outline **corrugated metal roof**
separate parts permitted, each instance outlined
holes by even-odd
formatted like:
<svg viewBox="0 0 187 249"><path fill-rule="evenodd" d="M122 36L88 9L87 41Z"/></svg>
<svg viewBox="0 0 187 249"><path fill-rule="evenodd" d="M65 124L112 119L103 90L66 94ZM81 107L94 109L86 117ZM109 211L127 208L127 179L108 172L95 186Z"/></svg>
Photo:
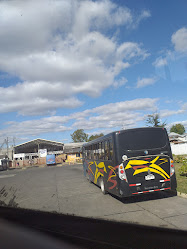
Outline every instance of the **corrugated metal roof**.
<svg viewBox="0 0 187 249"><path fill-rule="evenodd" d="M33 140L14 146L14 148L22 147L22 146L24 147L25 146L38 144L38 143L42 144L42 143L54 145L58 146L62 146L65 144L63 143L54 141L38 138Z"/></svg>

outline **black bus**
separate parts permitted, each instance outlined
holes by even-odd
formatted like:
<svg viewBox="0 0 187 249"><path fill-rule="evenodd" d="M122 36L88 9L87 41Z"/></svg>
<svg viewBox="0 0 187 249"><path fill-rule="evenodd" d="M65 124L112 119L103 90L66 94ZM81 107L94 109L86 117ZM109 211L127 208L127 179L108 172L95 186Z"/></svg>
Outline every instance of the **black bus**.
<svg viewBox="0 0 187 249"><path fill-rule="evenodd" d="M108 192L120 197L126 197L150 192L170 190L175 192L177 186L172 154L167 132L165 128L158 128L148 127L146 128L140 128L116 131L87 143L83 145L83 162L84 174L90 182L92 182L101 187L101 190L103 194Z"/></svg>

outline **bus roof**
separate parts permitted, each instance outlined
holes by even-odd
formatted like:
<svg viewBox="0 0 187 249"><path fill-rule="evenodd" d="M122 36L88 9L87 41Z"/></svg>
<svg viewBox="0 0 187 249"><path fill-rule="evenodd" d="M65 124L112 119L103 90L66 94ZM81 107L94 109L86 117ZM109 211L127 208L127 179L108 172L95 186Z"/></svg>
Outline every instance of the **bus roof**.
<svg viewBox="0 0 187 249"><path fill-rule="evenodd" d="M107 134L101 137L95 139L89 142L84 143L83 146L83 147L88 146L94 143L104 140L105 138L107 139L109 137L113 136L113 134L126 132L130 131L134 131L143 129L147 130L145 129L161 129L165 130L165 128L161 127L140 127L138 128L134 128L122 130L115 131Z"/></svg>

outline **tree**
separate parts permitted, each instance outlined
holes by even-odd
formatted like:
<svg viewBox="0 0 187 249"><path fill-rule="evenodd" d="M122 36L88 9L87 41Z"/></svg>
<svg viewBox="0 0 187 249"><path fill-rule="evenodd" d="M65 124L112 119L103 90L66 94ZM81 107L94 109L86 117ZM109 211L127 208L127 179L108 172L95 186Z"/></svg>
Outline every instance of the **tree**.
<svg viewBox="0 0 187 249"><path fill-rule="evenodd" d="M160 115L157 113L153 113L155 114L151 114L147 116L146 122L148 126L159 127L164 127L166 126L166 122L162 123L161 124Z"/></svg>
<svg viewBox="0 0 187 249"><path fill-rule="evenodd" d="M88 134L85 133L83 129L77 129L77 130L72 133L74 134L71 134L71 139L72 137L73 142L87 142L88 140Z"/></svg>
<svg viewBox="0 0 187 249"><path fill-rule="evenodd" d="M180 134L181 135L185 133L185 128L182 124L178 123L180 124L173 125L170 130L170 132L174 132Z"/></svg>
<svg viewBox="0 0 187 249"><path fill-rule="evenodd" d="M89 141L91 141L97 138L104 136L104 134L103 133L99 133L101 134L91 135L88 140Z"/></svg>

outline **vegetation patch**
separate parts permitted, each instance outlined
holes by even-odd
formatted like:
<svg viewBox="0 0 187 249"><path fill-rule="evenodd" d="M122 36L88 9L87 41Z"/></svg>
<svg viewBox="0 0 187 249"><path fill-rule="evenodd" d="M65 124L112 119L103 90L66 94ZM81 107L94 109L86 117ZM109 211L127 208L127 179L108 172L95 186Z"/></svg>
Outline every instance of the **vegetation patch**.
<svg viewBox="0 0 187 249"><path fill-rule="evenodd" d="M175 165L175 169L177 181L177 191L181 193L186 193L187 195L187 179L186 175L184 175L182 174L181 176L181 172L185 172L186 168L183 163L176 163L175 161L174 167Z"/></svg>

